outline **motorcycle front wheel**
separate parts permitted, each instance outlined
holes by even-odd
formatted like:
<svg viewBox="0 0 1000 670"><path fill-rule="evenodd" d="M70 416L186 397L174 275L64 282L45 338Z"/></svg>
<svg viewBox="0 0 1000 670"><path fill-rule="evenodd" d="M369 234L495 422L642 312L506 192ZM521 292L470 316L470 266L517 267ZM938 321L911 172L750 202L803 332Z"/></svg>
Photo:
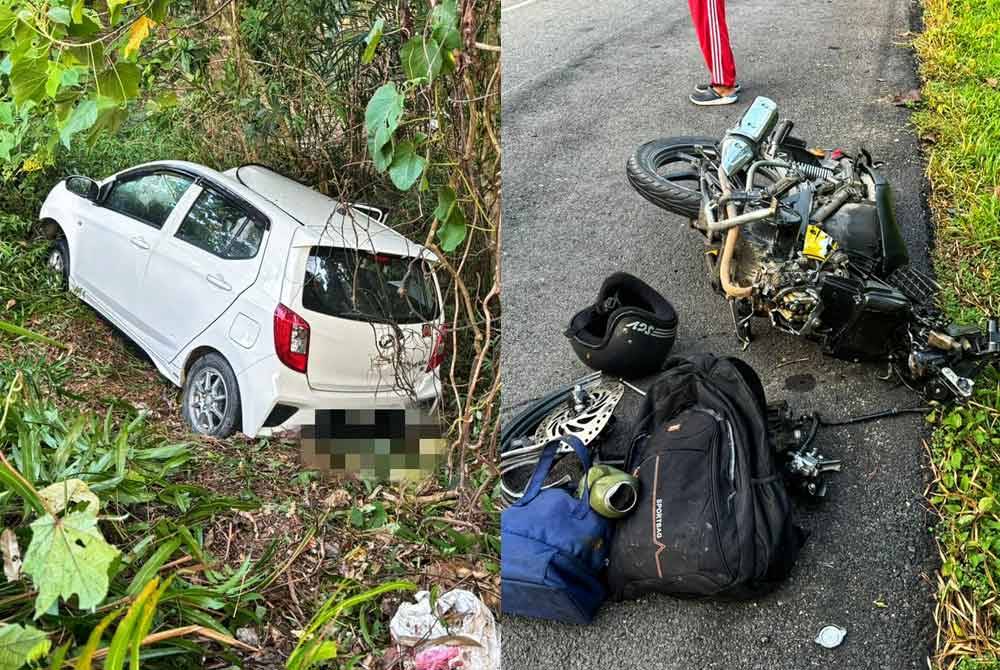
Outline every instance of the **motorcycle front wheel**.
<svg viewBox="0 0 1000 670"><path fill-rule="evenodd" d="M699 173L699 164L705 158L716 161L718 154L717 139L705 137L671 137L651 141L641 145L629 159L626 165L626 173L629 183L640 195L653 204L668 211L692 219L698 218L701 201Z"/></svg>

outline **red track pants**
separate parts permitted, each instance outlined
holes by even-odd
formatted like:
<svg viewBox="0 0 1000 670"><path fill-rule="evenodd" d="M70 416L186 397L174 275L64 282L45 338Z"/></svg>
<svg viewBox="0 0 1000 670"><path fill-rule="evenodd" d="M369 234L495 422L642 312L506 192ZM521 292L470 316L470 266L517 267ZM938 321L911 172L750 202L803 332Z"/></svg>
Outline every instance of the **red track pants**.
<svg viewBox="0 0 1000 670"><path fill-rule="evenodd" d="M735 63L731 49L725 15L725 0L688 0L691 15L703 55L711 74L711 84L728 87L734 86L736 79Z"/></svg>

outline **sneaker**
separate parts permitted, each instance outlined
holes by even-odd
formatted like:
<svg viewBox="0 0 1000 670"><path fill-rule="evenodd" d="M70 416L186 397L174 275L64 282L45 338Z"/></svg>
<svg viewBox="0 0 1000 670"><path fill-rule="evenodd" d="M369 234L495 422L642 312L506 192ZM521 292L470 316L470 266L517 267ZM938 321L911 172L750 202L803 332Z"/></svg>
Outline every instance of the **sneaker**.
<svg viewBox="0 0 1000 670"><path fill-rule="evenodd" d="M700 93L704 93L712 88L712 83L702 83L698 84L694 87L695 92ZM735 92L738 93L741 91L741 85L738 81L734 84Z"/></svg>
<svg viewBox="0 0 1000 670"><path fill-rule="evenodd" d="M733 104L738 101L738 94L734 92L728 95L723 96L716 92L714 88L710 88L706 91L693 93L689 96L689 100L694 104L700 106L716 106Z"/></svg>

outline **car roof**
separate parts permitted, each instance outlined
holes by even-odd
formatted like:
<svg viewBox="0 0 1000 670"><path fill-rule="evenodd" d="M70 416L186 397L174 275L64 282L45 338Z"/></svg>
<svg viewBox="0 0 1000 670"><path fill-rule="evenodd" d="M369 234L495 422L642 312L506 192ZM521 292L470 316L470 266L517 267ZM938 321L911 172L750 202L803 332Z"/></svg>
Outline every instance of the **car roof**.
<svg viewBox="0 0 1000 670"><path fill-rule="evenodd" d="M224 174L255 193L263 197L302 225L304 230L293 241L294 246L312 246L323 245L353 248L406 257L420 257L432 261L438 260L434 253L354 207L344 207L342 203L264 166L248 165L229 170Z"/></svg>
<svg viewBox="0 0 1000 670"><path fill-rule="evenodd" d="M252 205L270 210L279 209L286 217L271 217L273 226L275 218L287 218L292 225L299 224L293 239L293 246L330 246L352 248L405 257L423 258L435 263L439 260L432 251L416 243L353 207L345 211L339 202L264 166L249 165L220 172L203 165L185 161L163 160L132 167L119 173L125 174L146 168L165 167L202 176L248 199Z"/></svg>

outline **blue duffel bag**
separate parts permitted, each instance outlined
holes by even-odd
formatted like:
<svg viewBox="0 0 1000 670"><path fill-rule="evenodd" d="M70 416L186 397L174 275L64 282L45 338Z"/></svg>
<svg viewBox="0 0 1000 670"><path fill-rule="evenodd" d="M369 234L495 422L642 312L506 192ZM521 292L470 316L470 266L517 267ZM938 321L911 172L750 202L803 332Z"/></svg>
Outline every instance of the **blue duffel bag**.
<svg viewBox="0 0 1000 670"><path fill-rule="evenodd" d="M550 442L545 446L533 476L522 498L501 514L501 546L502 613L572 623L590 623L607 593L601 577L606 565L611 534L610 522L590 508L588 490L580 499L564 488L541 489L561 443L572 446L587 472L591 464L589 452L577 437L567 436Z"/></svg>

